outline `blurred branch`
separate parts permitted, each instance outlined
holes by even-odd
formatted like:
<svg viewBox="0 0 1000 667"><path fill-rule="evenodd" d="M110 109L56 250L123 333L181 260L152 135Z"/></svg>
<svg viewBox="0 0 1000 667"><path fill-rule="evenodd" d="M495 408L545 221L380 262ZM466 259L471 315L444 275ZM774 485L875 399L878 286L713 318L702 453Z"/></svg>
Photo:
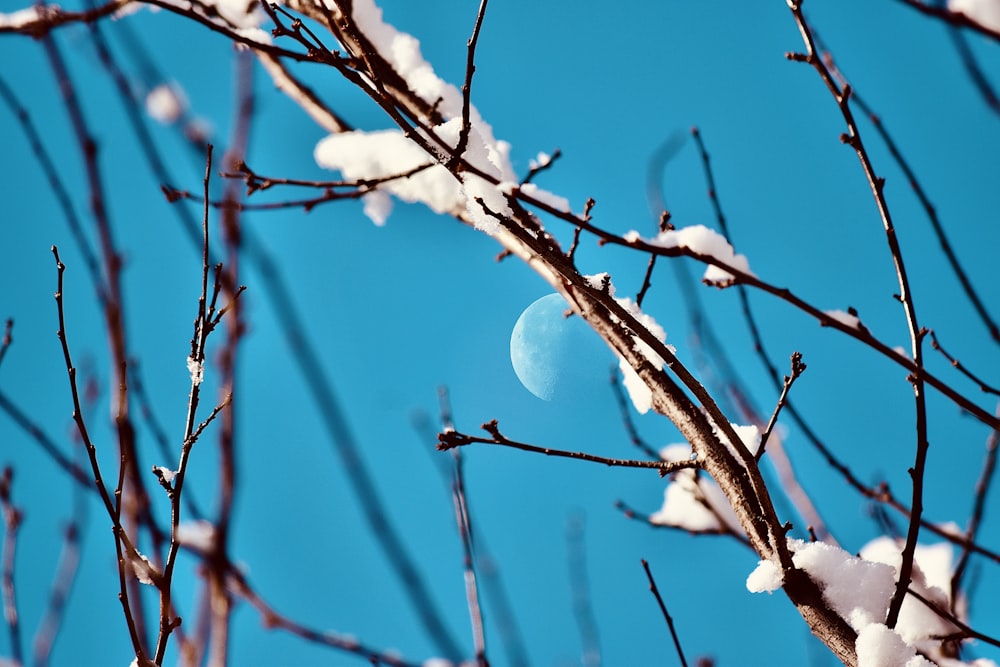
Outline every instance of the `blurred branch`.
<svg viewBox="0 0 1000 667"><path fill-rule="evenodd" d="M17 541L19 528L23 520L23 512L13 504L12 493L13 470L8 464L0 473L0 510L2 510L5 529L3 546L2 571L3 608L10 641L12 663L18 667L23 664L24 655L23 651L15 582L15 563L17 551Z"/></svg>
<svg viewBox="0 0 1000 667"><path fill-rule="evenodd" d="M582 667L599 667L602 663L602 653L597 621L595 617L589 590L586 555L586 545L584 539L584 515L579 511L569 517L566 524L567 566L570 585L573 613L582 642Z"/></svg>
<svg viewBox="0 0 1000 667"><path fill-rule="evenodd" d="M922 0L896 0L912 8L925 15L933 17L953 26L971 29L994 40L1000 41L1000 33L983 25L971 17L963 13L951 11L944 6L939 6L928 4Z"/></svg>

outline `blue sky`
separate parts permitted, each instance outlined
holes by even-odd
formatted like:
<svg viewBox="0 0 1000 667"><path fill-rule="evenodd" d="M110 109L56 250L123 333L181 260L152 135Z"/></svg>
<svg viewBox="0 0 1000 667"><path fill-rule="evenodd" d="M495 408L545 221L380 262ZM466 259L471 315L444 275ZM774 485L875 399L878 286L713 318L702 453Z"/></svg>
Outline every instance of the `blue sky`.
<svg viewBox="0 0 1000 667"><path fill-rule="evenodd" d="M823 309L857 308L867 326L892 345L909 344L884 235L856 157L838 141L843 121L814 71L783 56L803 46L784 3L561 3L491 3L479 46L473 100L496 134L511 142L513 163L522 174L538 152L560 149L565 156L537 182L581 208L593 196L595 222L616 232L656 230L643 190L648 157L668 135L698 125L708 145L735 246L761 278L791 288ZM551 290L513 258L495 263L496 242L446 217L400 203L383 229L370 224L358 203L343 202L312 210L246 214L242 221L278 262L393 523L418 563L453 635L470 648L458 539L448 490L436 470L432 440L412 425L416 413L437 419L437 387L448 386L457 426L468 433L494 417L513 439L619 457L634 456L610 388L577 401L541 402L520 385L508 358L510 332L524 308ZM627 521L612 506L617 498L650 513L661 504L664 482L651 472L612 469L481 446L465 450L466 480L476 531L497 564L532 665L579 665L581 650L567 571L567 522L582 515L591 601L606 665L675 664L666 629L648 589L639 559L649 560L689 655L714 655L720 664L833 664L783 596L751 595L743 585L757 558L731 539L696 538ZM247 333L238 372L239 484L232 554L275 608L310 625L348 634L416 661L437 655L372 536L290 353L259 271L245 262ZM810 3L810 17L856 88L881 115L925 184L974 283L995 314L999 125L963 72L945 29L896 3ZM129 336L160 421L178 441L190 384L185 362L200 282L200 258L187 241L138 150L119 103L81 27L58 32L98 142L118 242L124 253ZM110 374L100 316L78 250L11 113L0 110L0 190L5 202L0 253L0 316L15 318L14 343L0 367L0 388L69 452L71 405L55 329L53 244L59 244L66 269L69 337L79 366L90 367L106 394ZM751 294L766 340L780 363L798 349L809 366L792 395L811 423L867 483L886 479L905 497L913 440L913 401L903 370L765 295ZM865 123L861 128L887 192L910 268L920 322L936 331L947 349L989 377L999 355L960 291L903 176ZM72 499L71 484L6 415L0 414L1 458L16 468L14 495L28 517L20 533L17 576L24 628L30 634L40 618ZM91 505L80 573L52 664L127 665L130 648L117 600L110 526L95 503ZM232 51L220 37L160 11L130 18L157 64L183 87L195 112L210 120L223 146L232 119ZM987 430L938 395L933 395L927 509L931 519L965 524ZM5 34L0 40L2 75L32 113L86 221L86 183L67 119L38 42ZM257 72L258 107L247 162L262 174L327 179L311 157L324 133ZM383 2L386 21L419 37L424 55L447 81L460 82L477 3L413 3ZM789 428L787 446L801 480L845 548L855 551L879 533L865 503ZM244 604L236 612L233 665L365 664L263 628L256 613ZM735 365L766 413L777 399L750 344L735 291L702 288L700 296ZM694 144L688 139L665 170L665 191L676 225L715 224ZM690 329L673 271L661 261L646 302L685 362L693 360ZM308 79L336 110L363 129L389 126L377 108L329 72L312 67ZM586 240L577 254L583 271L609 271L624 294L639 289L646 259ZM203 169L170 128L152 127L180 189L198 190ZM1000 579L984 562L972 604L974 625L996 635L1000 614L991 607ZM210 433L195 451L190 487L207 506L215 496L215 440ZM660 417L636 417L643 435L657 447L678 441L676 431ZM90 417L110 467L115 457L105 397ZM992 403L932 355L933 369L992 411ZM1000 82L997 45L971 40L989 76ZM494 665L507 664L491 608L487 606L488 651ZM190 568L180 583L183 611L194 616ZM988 511L982 541L995 546L996 518ZM148 432L139 433L150 464L171 465L154 457ZM549 220L548 228L567 244L573 230ZM9 652L8 634L0 632L0 655Z"/></svg>

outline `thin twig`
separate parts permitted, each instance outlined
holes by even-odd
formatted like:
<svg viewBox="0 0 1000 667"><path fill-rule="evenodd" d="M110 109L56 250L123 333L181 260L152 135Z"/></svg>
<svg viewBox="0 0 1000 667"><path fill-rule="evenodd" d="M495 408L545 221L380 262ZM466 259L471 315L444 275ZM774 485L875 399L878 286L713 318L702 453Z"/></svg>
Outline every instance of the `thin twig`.
<svg viewBox="0 0 1000 667"><path fill-rule="evenodd" d="M645 571L649 583L649 587L655 598L663 616L666 621L678 656L682 667L687 667L687 663L671 615L670 615L659 591L656 583L647 561L642 558L641 563Z"/></svg>
<svg viewBox="0 0 1000 667"><path fill-rule="evenodd" d="M858 92L852 87L850 101L855 104L868 118L893 159L903 172L926 214L940 246L953 272L960 283L967 297L994 341L1000 343L1000 326L987 310L983 300L973 285L968 273L960 262L937 213L937 210L907 159L879 116ZM832 54L814 30L817 47L823 51L822 58L843 88L847 83L847 79L835 62Z"/></svg>
<svg viewBox="0 0 1000 667"><path fill-rule="evenodd" d="M472 81L475 70L475 52L487 5L489 0L480 0L480 3L473 31L471 36L467 43L467 57L465 79L462 88L462 123L457 144L454 153L454 158L459 159L463 156L467 147L471 130L471 91Z"/></svg>
<svg viewBox="0 0 1000 667"><path fill-rule="evenodd" d="M935 333L933 330L929 330L932 348L937 351L948 360L951 365L959 372L978 385L982 392L1000 396L1000 390L987 384L979 377L967 368L956 358L950 354L941 346Z"/></svg>
<svg viewBox="0 0 1000 667"><path fill-rule="evenodd" d="M783 389L773 412L761 437L759 445L755 457L758 461L762 458L765 452L766 445L777 422L778 417L783 407L787 404L788 394L795 381L806 369L806 365L801 361L802 357L801 353L795 351L791 356L791 367L790 374L784 377Z"/></svg>
<svg viewBox="0 0 1000 667"><path fill-rule="evenodd" d="M551 456L576 459L603 464L609 466L654 469L658 470L662 476L681 470L702 468L703 464L699 459L679 461L645 461L609 458L585 453L546 448L507 439L498 430L497 419L480 426L492 436L488 438L468 435L457 431L442 432L438 436L437 450L442 451L475 443L498 445Z"/></svg>
<svg viewBox="0 0 1000 667"><path fill-rule="evenodd" d="M94 484L107 513L112 521L118 567L120 600L137 660L141 666L146 659L145 653L132 609L126 583L126 562L123 550L123 541L127 537L120 521L120 514L107 489L98 462L96 448L91 440L84 418L76 380L77 370L73 364L66 332L63 298L63 287L65 267L61 260L56 246L51 247L57 265L57 289L55 295L59 326L57 333L62 348L73 404L73 418L89 459Z"/></svg>
<svg viewBox="0 0 1000 667"><path fill-rule="evenodd" d="M903 307L910 338L912 362L918 370L923 368L922 344L926 331L919 326L912 294L902 253L884 192L884 178L877 176L862 139L850 107L851 88L847 84L840 86L818 54L812 34L801 8L801 1L787 0L806 49L806 54L787 53L788 59L806 62L816 71L835 100L847 127L847 132L841 135L841 140L855 151L869 185L882 222L898 281L899 292L898 297ZM891 600L886 618L886 625L891 629L895 627L912 573L914 555L920 530L923 505L923 485L928 449L925 380L918 374L912 374L909 379L912 385L915 407L916 430L914 463L909 472L912 480L910 519L895 591Z"/></svg>

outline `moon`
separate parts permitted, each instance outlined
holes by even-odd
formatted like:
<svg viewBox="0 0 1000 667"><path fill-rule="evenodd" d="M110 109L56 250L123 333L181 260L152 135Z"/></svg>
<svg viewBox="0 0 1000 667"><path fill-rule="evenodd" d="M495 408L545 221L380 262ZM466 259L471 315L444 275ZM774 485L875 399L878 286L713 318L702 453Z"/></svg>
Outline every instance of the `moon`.
<svg viewBox="0 0 1000 667"><path fill-rule="evenodd" d="M611 354L603 342L578 315L565 316L568 306L561 295L554 293L538 299L525 309L512 330L510 345L511 362L516 375L524 387L535 396L545 401L576 400L589 396L607 384Z"/></svg>

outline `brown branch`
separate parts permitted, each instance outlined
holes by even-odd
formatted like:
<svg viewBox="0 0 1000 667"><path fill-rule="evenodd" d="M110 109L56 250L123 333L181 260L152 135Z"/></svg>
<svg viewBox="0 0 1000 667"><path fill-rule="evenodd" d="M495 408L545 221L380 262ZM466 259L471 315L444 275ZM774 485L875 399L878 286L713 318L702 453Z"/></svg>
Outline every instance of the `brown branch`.
<svg viewBox="0 0 1000 667"><path fill-rule="evenodd" d="M92 479L106 511L112 522L115 541L119 580L119 598L139 665L146 660L144 649L133 613L126 581L126 567L131 575L131 567L127 564L123 550L123 540L127 538L121 523L119 508L112 500L102 475L97 457L96 448L91 439L84 418L76 380L77 370L73 365L66 331L63 301L63 278L66 266L60 260L57 246L51 247L57 265L57 289L55 295L59 325L57 335L60 341L69 382L73 406L73 418L82 441L87 453L92 473Z"/></svg>
<svg viewBox="0 0 1000 667"><path fill-rule="evenodd" d="M687 663L672 619L662 598L647 561L643 558L641 562L649 582L649 587L655 598L663 616L668 626L673 642L682 667L687 667Z"/></svg>
<svg viewBox="0 0 1000 667"><path fill-rule="evenodd" d="M159 586L159 620L157 638L153 662L161 665L170 635L181 620L173 617L172 590L173 575L180 544L177 533L180 524L181 500L192 448L203 430L223 406L217 406L208 419L196 428L195 424L204 372L205 352L208 337L214 328L210 319L208 303L209 252L210 242L208 227L208 195L211 172L213 147L208 145L203 186L205 194L202 226L203 234L201 288L195 320L188 365L191 376L191 387L184 430L184 437L177 469L167 493L170 503L170 544L163 568L162 582ZM213 305L218 292L218 282L213 292Z"/></svg>
<svg viewBox="0 0 1000 667"><path fill-rule="evenodd" d="M841 140L855 151L871 190L882 222L898 281L899 291L898 299L902 303L910 336L913 363L918 370L923 368L922 344L926 331L919 326L912 294L902 253L884 192L884 178L877 176L862 139L850 105L851 89L849 85L839 85L818 54L810 28L801 9L801 0L787 0L806 49L806 55L787 54L790 60L803 60L814 68L835 100L847 127L847 133L841 135ZM919 535L923 505L923 483L928 449L925 383L918 373L909 378L913 388L916 418L916 440L914 464L909 472L912 480L912 496L909 525L896 587L886 618L886 624L890 629L894 629L912 574L914 555Z"/></svg>
<svg viewBox="0 0 1000 667"><path fill-rule="evenodd" d="M935 207L910 164L880 118L861 96L852 87L850 100L866 115L897 165L903 172L926 214L940 246L953 272L960 283L966 295L994 341L1000 343L1000 326L987 310L985 304L972 283L967 271L961 264L940 220ZM848 81L836 64L831 53L814 31L817 47L823 51L822 58L843 89Z"/></svg>
<svg viewBox="0 0 1000 667"><path fill-rule="evenodd" d="M457 144L453 153L454 159L461 159L465 152L471 131L471 91L472 81L475 70L475 52L487 6L489 0L480 0L480 3L472 34L467 43L467 56L465 78L462 88L462 123Z"/></svg>
<svg viewBox="0 0 1000 667"><path fill-rule="evenodd" d="M520 182L521 185L529 183L539 174L551 168L554 164L562 155L561 150L557 148L546 159L540 162L536 162L533 160L528 172Z"/></svg>
<svg viewBox="0 0 1000 667"><path fill-rule="evenodd" d="M645 468L658 470L662 476L681 470L703 468L703 463L697 459L681 461L645 461L610 458L584 453L547 448L510 440L499 432L497 420L493 420L480 426L492 436L488 438L468 435L457 431L446 431L438 434L438 451L445 451L476 443L497 445L551 456L576 459L617 467Z"/></svg>

